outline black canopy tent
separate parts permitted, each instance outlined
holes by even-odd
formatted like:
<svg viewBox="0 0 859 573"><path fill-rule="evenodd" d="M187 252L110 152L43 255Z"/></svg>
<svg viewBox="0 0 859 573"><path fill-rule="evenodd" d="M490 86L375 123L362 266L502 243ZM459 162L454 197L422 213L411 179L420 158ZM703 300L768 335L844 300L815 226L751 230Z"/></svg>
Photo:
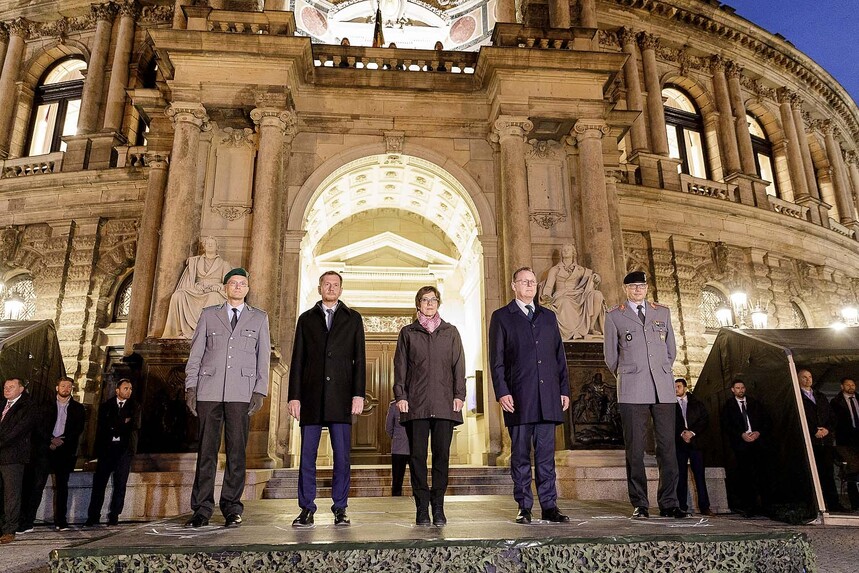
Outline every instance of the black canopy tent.
<svg viewBox="0 0 859 573"><path fill-rule="evenodd" d="M729 505L744 484L732 480L733 453L720 427L722 409L732 394L729 387L736 378L744 381L748 395L762 402L772 422L770 439L766 443L767 465L770 469L765 501L772 517L791 522L811 520L825 509L816 470L811 472L814 465L811 443L805 428L805 418L796 374L797 368L806 368L812 372L816 387L831 397L838 391L840 377L859 375L859 328L745 330L724 328L719 332L693 392L705 404L710 415L710 427L703 445L708 466L725 467L728 474L727 484Z"/></svg>
<svg viewBox="0 0 859 573"><path fill-rule="evenodd" d="M27 391L38 401L48 401L54 396L57 380L66 374L53 321L49 320L40 321L0 321L0 380L4 381L13 378L22 379L27 385Z"/></svg>

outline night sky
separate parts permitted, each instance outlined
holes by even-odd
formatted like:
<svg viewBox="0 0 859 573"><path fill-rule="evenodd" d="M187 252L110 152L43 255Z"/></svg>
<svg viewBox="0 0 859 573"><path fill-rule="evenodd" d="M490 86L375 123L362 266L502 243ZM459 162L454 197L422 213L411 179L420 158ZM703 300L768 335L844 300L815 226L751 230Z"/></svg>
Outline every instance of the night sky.
<svg viewBox="0 0 859 573"><path fill-rule="evenodd" d="M734 8L736 13L772 33L779 33L800 50L829 72L850 94L855 101L859 102L859 0L726 0L725 4Z"/></svg>

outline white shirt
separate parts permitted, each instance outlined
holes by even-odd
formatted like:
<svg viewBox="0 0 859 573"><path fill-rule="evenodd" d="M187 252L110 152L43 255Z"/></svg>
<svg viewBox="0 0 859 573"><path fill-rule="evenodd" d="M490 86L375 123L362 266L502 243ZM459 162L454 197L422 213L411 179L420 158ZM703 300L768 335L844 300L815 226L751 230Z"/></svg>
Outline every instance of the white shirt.
<svg viewBox="0 0 859 573"><path fill-rule="evenodd" d="M735 398L742 413L744 405L745 407L747 416L748 418L748 405L745 398L741 399ZM746 432L752 433L751 424L750 426L750 419L747 424Z"/></svg>
<svg viewBox="0 0 859 573"><path fill-rule="evenodd" d="M638 311L638 306L642 306L642 313L646 315L647 308L646 299L638 303L628 299L628 304L633 311L637 313Z"/></svg>
<svg viewBox="0 0 859 573"><path fill-rule="evenodd" d="M536 306L533 300L529 303L522 302L520 299L516 298L515 301L521 310L527 317L529 313L526 306L530 305L532 308L532 312L536 312Z"/></svg>
<svg viewBox="0 0 859 573"><path fill-rule="evenodd" d="M233 317L233 309L235 309L239 312L236 313L237 319L240 319L241 314L245 307L245 303L244 302L239 305L240 306L234 307L227 303L225 305L227 310L227 314L228 322L231 322Z"/></svg>

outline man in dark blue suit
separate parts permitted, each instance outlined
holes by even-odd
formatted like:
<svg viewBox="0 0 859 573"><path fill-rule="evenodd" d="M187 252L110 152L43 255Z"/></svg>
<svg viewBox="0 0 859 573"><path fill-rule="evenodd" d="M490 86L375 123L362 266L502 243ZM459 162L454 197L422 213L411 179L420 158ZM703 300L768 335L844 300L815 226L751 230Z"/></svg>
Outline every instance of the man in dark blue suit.
<svg viewBox="0 0 859 573"><path fill-rule="evenodd" d="M531 448L533 443L536 484L542 512L542 519L555 523L568 522L569 518L558 510L554 459L555 445L555 426L562 423L570 402L568 374L564 350L555 313L535 305L536 277L531 268L523 267L514 272L511 285L516 298L507 305L495 311L491 318L489 334L489 348L490 368L495 394L503 410L505 422L511 437L511 474L514 484L514 498L520 508L515 522L522 524L530 523L533 500L531 489Z"/></svg>

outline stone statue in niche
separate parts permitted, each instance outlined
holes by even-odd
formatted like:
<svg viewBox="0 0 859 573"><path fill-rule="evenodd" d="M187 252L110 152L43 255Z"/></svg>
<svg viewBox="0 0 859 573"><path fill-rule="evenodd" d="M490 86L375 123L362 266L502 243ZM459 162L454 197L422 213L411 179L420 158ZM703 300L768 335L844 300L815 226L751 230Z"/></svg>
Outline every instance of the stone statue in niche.
<svg viewBox="0 0 859 573"><path fill-rule="evenodd" d="M226 299L222 278L234 267L218 255L218 240L213 236L202 237L201 243L203 254L190 257L171 298L166 325L162 338L192 338L203 307L222 304Z"/></svg>
<svg viewBox="0 0 859 573"><path fill-rule="evenodd" d="M582 385L579 395L572 404L574 429L574 435L577 443L587 446L602 444L622 444L622 431L617 399L616 387L605 383L601 372L596 372L590 380Z"/></svg>
<svg viewBox="0 0 859 573"><path fill-rule="evenodd" d="M561 336L564 341L583 339L589 335L603 335L604 297L599 288L601 277L592 270L577 264L577 252L574 244L568 243L561 247L561 260L549 270L542 291L540 303L554 311L557 315Z"/></svg>

